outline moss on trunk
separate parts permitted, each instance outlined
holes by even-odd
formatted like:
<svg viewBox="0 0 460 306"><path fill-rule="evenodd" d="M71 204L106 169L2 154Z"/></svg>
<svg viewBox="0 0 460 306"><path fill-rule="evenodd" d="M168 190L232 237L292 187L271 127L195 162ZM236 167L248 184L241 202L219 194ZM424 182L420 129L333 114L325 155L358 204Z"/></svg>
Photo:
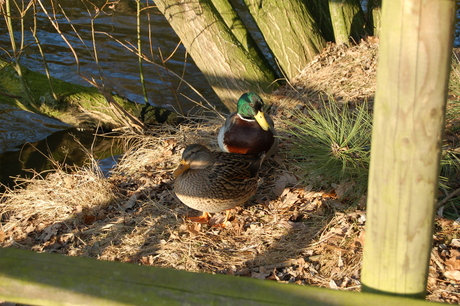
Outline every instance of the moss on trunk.
<svg viewBox="0 0 460 306"><path fill-rule="evenodd" d="M20 78L17 74L15 69L7 62L0 60L0 103L11 105L26 110L59 119L60 120L75 127L91 128L101 124L108 128L118 127L123 125L118 118L116 118L104 96L99 92L97 88L73 84L53 78L51 79L53 86L54 93L58 98L57 100L53 98L53 93L50 88L49 81L45 75L23 67L23 78L35 102L35 107L25 101L27 95L20 83ZM115 101L134 116L138 116L140 112L138 105L118 96L114 96Z"/></svg>

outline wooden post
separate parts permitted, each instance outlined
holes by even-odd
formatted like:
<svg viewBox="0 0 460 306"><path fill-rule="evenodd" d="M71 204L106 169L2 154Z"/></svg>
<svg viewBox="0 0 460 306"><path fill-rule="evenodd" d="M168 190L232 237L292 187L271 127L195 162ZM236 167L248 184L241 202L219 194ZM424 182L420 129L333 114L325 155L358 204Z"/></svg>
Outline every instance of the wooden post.
<svg viewBox="0 0 460 306"><path fill-rule="evenodd" d="M451 53L456 4L454 0L394 0L383 2L382 22L373 133L372 139L367 218L362 275L363 291L386 293L425 298L428 267L432 242L432 233L435 205L438 189L439 164Z"/></svg>

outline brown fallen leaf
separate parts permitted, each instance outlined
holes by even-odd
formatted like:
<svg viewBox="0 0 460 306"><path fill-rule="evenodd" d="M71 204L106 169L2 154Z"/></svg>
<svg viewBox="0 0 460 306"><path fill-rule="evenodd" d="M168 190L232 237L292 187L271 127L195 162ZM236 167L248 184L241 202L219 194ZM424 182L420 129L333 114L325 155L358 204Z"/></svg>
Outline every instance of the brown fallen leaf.
<svg viewBox="0 0 460 306"><path fill-rule="evenodd" d="M277 208L284 208L292 206L297 200L298 198L298 194L289 188L285 188L280 197L282 200L280 204Z"/></svg>
<svg viewBox="0 0 460 306"><path fill-rule="evenodd" d="M137 190L136 192L132 194L128 200L122 205L122 208L125 210L132 208L136 203L141 193L141 191Z"/></svg>
<svg viewBox="0 0 460 306"><path fill-rule="evenodd" d="M445 266L447 271L459 271L460 269L460 257L454 256L445 261Z"/></svg>
<svg viewBox="0 0 460 306"><path fill-rule="evenodd" d="M450 245L454 247L458 247L456 248L460 247L460 239L452 239L451 243Z"/></svg>
<svg viewBox="0 0 460 306"><path fill-rule="evenodd" d="M445 269L444 274L446 278L457 281L460 281L460 251L459 251L455 249L451 249L449 253L451 257L444 262L445 266Z"/></svg>
<svg viewBox="0 0 460 306"><path fill-rule="evenodd" d="M95 216L91 214L85 214L83 217L83 222L85 225L89 225L93 224L96 220L96 216Z"/></svg>
<svg viewBox="0 0 460 306"><path fill-rule="evenodd" d="M460 271L458 270L456 271L445 271L444 274L446 278L459 282L460 280Z"/></svg>
<svg viewBox="0 0 460 306"><path fill-rule="evenodd" d="M212 226L217 226L221 224L225 221L225 212L223 213L217 213L215 214L209 219L208 224ZM228 225L227 223L226 225Z"/></svg>
<svg viewBox="0 0 460 306"><path fill-rule="evenodd" d="M56 235L61 226L61 223L55 223L49 226L44 229L42 234L40 237L44 242L48 241L52 237Z"/></svg>
<svg viewBox="0 0 460 306"><path fill-rule="evenodd" d="M271 271L264 268L265 267L260 267L259 270L259 272L252 272L251 274L251 278L262 279L266 279L271 273Z"/></svg>
<svg viewBox="0 0 460 306"><path fill-rule="evenodd" d="M147 255L149 256L144 256L139 260L141 264L146 265L153 265L154 261L154 259L152 255Z"/></svg>
<svg viewBox="0 0 460 306"><path fill-rule="evenodd" d="M283 172L276 181L275 184L273 191L275 195L280 196L281 196L286 187L287 186L291 186L295 185L298 181L298 179L292 174L287 172Z"/></svg>
<svg viewBox="0 0 460 306"><path fill-rule="evenodd" d="M5 232L0 230L0 243L4 242L7 236L5 233Z"/></svg>
<svg viewBox="0 0 460 306"><path fill-rule="evenodd" d="M364 245L365 235L365 231L361 231L358 235L359 236L355 237L355 244L358 243L359 243L362 248Z"/></svg>
<svg viewBox="0 0 460 306"><path fill-rule="evenodd" d="M191 236L193 237L199 235L200 235L201 229L201 224L196 222L192 222L187 224L187 229Z"/></svg>
<svg viewBox="0 0 460 306"><path fill-rule="evenodd" d="M334 184L336 194L339 199L344 197L346 195L352 190L355 184L350 182L346 182L336 185Z"/></svg>

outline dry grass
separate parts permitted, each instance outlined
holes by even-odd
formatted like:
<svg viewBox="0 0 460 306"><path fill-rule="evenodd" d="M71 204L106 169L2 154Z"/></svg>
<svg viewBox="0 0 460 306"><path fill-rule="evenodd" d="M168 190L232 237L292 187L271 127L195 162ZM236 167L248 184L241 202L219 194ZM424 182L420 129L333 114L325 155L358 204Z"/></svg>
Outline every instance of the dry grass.
<svg viewBox="0 0 460 306"><path fill-rule="evenodd" d="M72 174L68 174L61 168L50 174L45 178L36 172L32 178L18 180L17 184L28 186L24 188L8 189L2 196L0 203L0 211L2 220L9 220L2 224L2 231L9 234L9 241L3 241L8 246L28 247L32 244L34 250L43 251L43 247L36 243L37 239L48 245L56 241L56 233L61 229L66 229L66 237L61 239L68 239L75 234L75 231L69 230L77 227L82 223L88 222L89 215L96 217L104 208L112 202L115 197L110 183L104 178L100 172L91 167L86 167L79 169L75 169Z"/></svg>
<svg viewBox="0 0 460 306"><path fill-rule="evenodd" d="M287 138L281 143L278 155L263 165L259 190L247 206L233 209L230 228L221 228L189 222L185 216L198 213L180 203L173 193L171 173L178 163L182 150L187 144L198 142L217 150L216 136L223 119L208 118L204 120L194 120L176 127L155 125L147 135L131 135L125 137L128 149L109 179L105 179L90 167L78 169L70 174L59 170L45 179L38 175L25 182L25 187L6 191L0 201L1 226L0 231L0 247L15 247L80 256L211 273L220 273L347 290L358 290L364 234L365 212L349 206L345 201L337 196L343 186L331 186L318 190L302 182L302 174L287 153L291 145ZM275 104L274 119L276 126L284 129L283 122L289 115L285 108L298 107L319 98L320 94L326 92L338 99L358 102L372 97L372 86L364 90L361 81L371 82L369 75L375 75L376 44L365 43L352 48L335 50L332 46L318 60L307 67L293 84L265 98L267 102ZM459 237L460 227L450 220L437 219L436 241L433 250L439 256L432 261L429 284L430 300L458 303L458 286L445 276L451 256L439 248L441 242L448 249L451 237ZM333 72L345 78L337 83L327 82ZM368 62L370 67L363 77L363 64Z"/></svg>
<svg viewBox="0 0 460 306"><path fill-rule="evenodd" d="M378 51L378 40L362 41L359 45L348 47L341 45L329 44L323 52L319 55L297 76L292 81L289 86L283 87L273 94L280 97L280 107L296 107L310 103L315 104L321 102L327 96L331 96L335 101L356 103L364 101L373 102L376 83Z"/></svg>

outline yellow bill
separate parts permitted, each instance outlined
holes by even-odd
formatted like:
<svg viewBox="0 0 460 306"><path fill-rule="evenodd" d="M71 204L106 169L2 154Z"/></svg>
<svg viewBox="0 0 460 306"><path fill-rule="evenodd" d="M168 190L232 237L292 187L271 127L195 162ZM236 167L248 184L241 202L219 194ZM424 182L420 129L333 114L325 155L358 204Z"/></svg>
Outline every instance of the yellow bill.
<svg viewBox="0 0 460 306"><path fill-rule="evenodd" d="M187 164L184 160L181 160L180 164L177 169L173 172L173 177L176 178L182 173L191 167L189 166L191 165Z"/></svg>
<svg viewBox="0 0 460 306"><path fill-rule="evenodd" d="M268 123L263 112L262 111L258 111L258 113L254 116L255 120L256 120L263 130L268 131L269 129L270 128Z"/></svg>

